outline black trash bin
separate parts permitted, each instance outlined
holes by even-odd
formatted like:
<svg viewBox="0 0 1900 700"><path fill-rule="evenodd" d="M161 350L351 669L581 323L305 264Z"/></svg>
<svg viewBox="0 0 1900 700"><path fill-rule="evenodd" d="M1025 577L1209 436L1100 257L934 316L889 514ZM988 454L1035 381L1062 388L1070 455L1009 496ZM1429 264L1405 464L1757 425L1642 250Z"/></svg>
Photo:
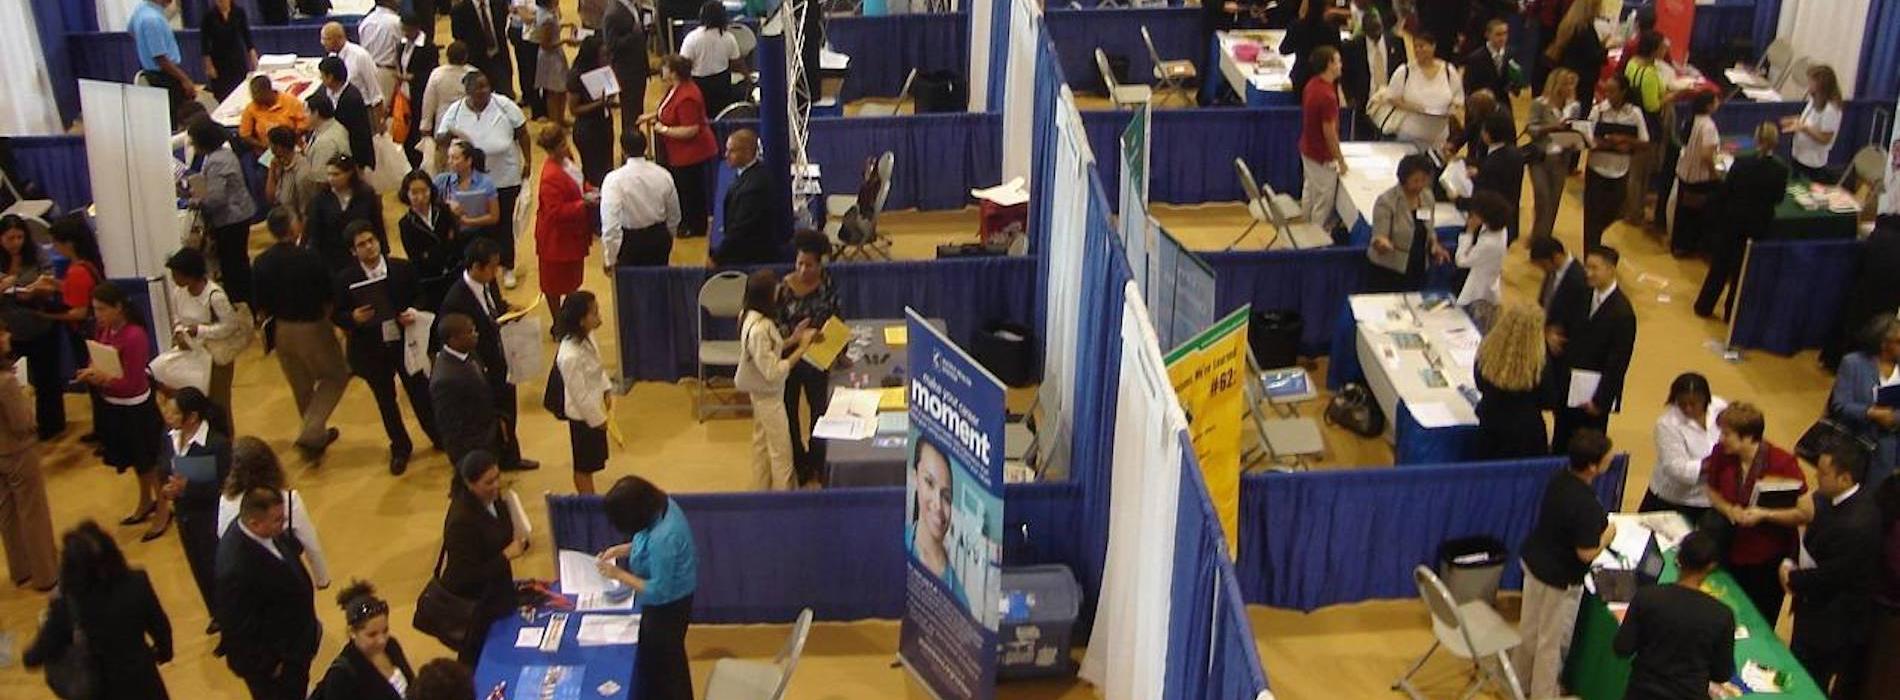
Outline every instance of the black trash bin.
<svg viewBox="0 0 1900 700"><path fill-rule="evenodd" d="M916 113L951 113L967 111L968 103L968 88L963 76L955 71L947 70L920 71L911 88Z"/></svg>
<svg viewBox="0 0 1900 700"><path fill-rule="evenodd" d="M1251 319L1248 332L1250 348L1261 369L1274 369L1295 366L1298 362L1300 339L1303 333L1303 318L1297 311L1280 309L1256 312Z"/></svg>
<svg viewBox="0 0 1900 700"><path fill-rule="evenodd" d="M1032 331L1023 325L1007 321L992 321L983 327L976 338L971 349L972 357L1008 386L1015 387L1027 386L1036 380Z"/></svg>
<svg viewBox="0 0 1900 700"><path fill-rule="evenodd" d="M1437 573L1454 599L1459 603L1481 600L1494 605L1504 568L1509 552L1502 542L1491 536L1474 536L1449 540L1441 544L1437 553Z"/></svg>

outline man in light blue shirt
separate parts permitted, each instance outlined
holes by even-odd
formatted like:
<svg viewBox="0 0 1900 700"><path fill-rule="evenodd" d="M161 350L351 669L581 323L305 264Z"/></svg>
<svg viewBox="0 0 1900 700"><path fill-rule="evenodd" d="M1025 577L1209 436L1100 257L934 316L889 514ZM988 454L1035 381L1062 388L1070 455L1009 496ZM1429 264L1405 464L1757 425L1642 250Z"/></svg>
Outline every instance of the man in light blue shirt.
<svg viewBox="0 0 1900 700"><path fill-rule="evenodd" d="M631 535L630 543L614 546L598 554L597 565L602 575L638 590L642 609L634 696L647 700L693 700L691 675L684 643L697 582L695 546L689 524L678 503L650 482L636 476L626 476L617 481L603 498L602 506L610 522L620 532ZM622 557L627 558L624 570L615 562Z"/></svg>
<svg viewBox="0 0 1900 700"><path fill-rule="evenodd" d="M170 96L171 113L176 116L178 107L185 101L197 99L197 87L181 66L182 55L173 32L167 21L165 10L174 0L144 0L131 14L127 29L133 38L142 76L148 85L167 90Z"/></svg>

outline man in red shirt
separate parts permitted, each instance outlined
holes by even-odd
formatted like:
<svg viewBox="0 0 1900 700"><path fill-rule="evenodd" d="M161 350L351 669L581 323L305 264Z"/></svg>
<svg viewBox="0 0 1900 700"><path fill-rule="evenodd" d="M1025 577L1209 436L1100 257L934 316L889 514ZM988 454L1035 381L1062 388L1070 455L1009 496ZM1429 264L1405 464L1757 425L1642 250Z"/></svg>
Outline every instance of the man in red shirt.
<svg viewBox="0 0 1900 700"><path fill-rule="evenodd" d="M1336 48L1322 45L1313 51L1309 59L1314 69L1313 78L1307 81L1302 93L1302 128L1299 140L1304 182L1302 190L1301 207L1307 221L1329 232L1333 230L1336 218L1334 211L1340 177L1348 171L1341 153L1338 126L1340 111L1340 100L1337 82L1342 71L1342 62Z"/></svg>
<svg viewBox="0 0 1900 700"><path fill-rule="evenodd" d="M1716 423L1720 433L1717 448L1702 464L1701 481L1710 498L1713 512L1727 522L1730 532L1725 566L1763 617L1771 621L1778 619L1785 598L1779 575L1780 560L1794 557L1798 547L1797 528L1812 520L1813 506L1802 470L1792 454L1764 441L1765 420L1760 410L1751 404L1739 401L1719 413ZM1764 508L1753 505L1757 485L1766 480L1785 480L1796 484L1797 502L1792 508Z"/></svg>

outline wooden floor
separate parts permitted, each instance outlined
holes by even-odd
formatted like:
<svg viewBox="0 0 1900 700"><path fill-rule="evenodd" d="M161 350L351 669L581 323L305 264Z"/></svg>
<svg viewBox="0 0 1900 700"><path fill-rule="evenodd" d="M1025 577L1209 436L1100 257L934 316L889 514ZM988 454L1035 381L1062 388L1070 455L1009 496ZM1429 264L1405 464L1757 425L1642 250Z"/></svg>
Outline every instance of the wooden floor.
<svg viewBox="0 0 1900 700"><path fill-rule="evenodd" d="M392 479L385 470L387 445L367 389L353 384L333 421L344 434L320 468L302 464L288 448L296 425L295 412L275 363L252 349L238 361L235 392L238 430L267 439L287 456L294 487L304 490L338 585L319 595L319 612L326 629L318 669L344 644L342 615L324 599L352 577L372 580L391 601L393 629L417 662L446 654L439 645L410 629L408 621L437 547L449 469L441 452L421 449L406 476ZM1706 267L1701 262L1673 260L1654 236L1618 224L1605 239L1625 253L1621 280L1639 315L1637 358L1629 377L1625 412L1611 421L1611 436L1633 458L1626 508L1640 500L1654 457L1650 426L1662 407L1667 384L1679 371L1701 371L1724 398L1757 402L1767 413L1770 439L1788 445L1820 411L1831 380L1808 352L1790 359L1752 352L1740 363L1726 362L1704 344L1723 335L1722 325L1694 317L1688 308ZM1276 695L1294 700L1386 697L1389 685L1432 641L1427 617L1417 601L1384 601L1329 608L1309 614L1255 607L1250 611L1260 652ZM623 403L618 416L630 447L614 453L601 483L635 472L677 492L730 491L748 486L749 425L745 420L693 421L685 387L643 382ZM241 698L243 688L210 652L213 639L200 633L208 619L191 584L176 537L139 544L139 529L109 525L134 564L149 571L175 627L176 659L162 670L174 698ZM817 625L788 697L798 700L926 696L891 665L897 634L893 621ZM135 492L131 476L115 476L75 440L90 429L84 400L68 397L75 421L67 435L45 447L45 467L57 530L87 519L113 524L133 507ZM546 491L570 491L566 429L539 408L539 384L521 387L521 435L527 454L544 462L539 472L509 475L510 485L531 500ZM783 626L696 626L687 638L700 690L717 657L766 658L775 652L787 630ZM928 258L938 243L973 238L977 214L968 210L943 212L892 212L879 227L894 235L899 258ZM1244 226L1247 213L1235 204L1156 208L1155 217L1192 247L1218 250ZM28 591L0 587L0 631L13 637L13 659L32 637L45 599ZM1385 444L1328 431L1326 469L1391 463L1391 450ZM1084 683L1005 684L998 695L1007 698L1086 698L1094 695ZM1460 667L1443 655L1424 671L1421 687L1435 697L1453 696L1466 680ZM0 699L50 698L39 677L14 666L0 670ZM1507 296L1527 300L1538 282L1521 245L1511 250L1506 269ZM546 530L538 528L532 551L516 563L517 576L552 577ZM1579 181L1572 180L1558 233L1571 248L1579 246ZM674 246L674 264L703 264L705 239L687 239ZM531 262L523 262L521 285L509 298L524 303L536 292ZM585 286L612 301L596 261L589 265ZM601 335L604 357L617 357L611 324ZM532 261L532 236L523 236L521 260ZM532 519L544 524L544 512L530 507Z"/></svg>

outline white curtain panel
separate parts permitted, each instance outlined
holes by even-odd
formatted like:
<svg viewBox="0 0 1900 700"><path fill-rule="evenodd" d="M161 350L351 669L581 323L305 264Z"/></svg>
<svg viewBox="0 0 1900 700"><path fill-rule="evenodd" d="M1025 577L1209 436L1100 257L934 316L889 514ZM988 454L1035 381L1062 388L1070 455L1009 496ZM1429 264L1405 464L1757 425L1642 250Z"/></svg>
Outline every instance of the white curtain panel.
<svg viewBox="0 0 1900 700"><path fill-rule="evenodd" d="M1007 68L1004 90L1001 179L1005 182L1017 177L1024 177L1026 182L1032 177L1030 160L1037 74L1037 47L1042 23L1038 18L1037 4L1028 0L1013 0L1010 6Z"/></svg>
<svg viewBox="0 0 1900 700"><path fill-rule="evenodd" d="M1131 283L1123 286L1122 348L1118 394L1107 558L1095 624L1081 670L1082 678L1095 684L1105 700L1146 700L1163 696L1168 645L1179 491L1182 477L1181 440L1187 425L1173 390L1139 290Z"/></svg>
<svg viewBox="0 0 1900 700"><path fill-rule="evenodd" d="M1050 259L1045 324L1046 345L1044 381L1038 393L1045 421L1056 426L1054 438L1048 441L1050 453L1043 455L1045 468L1059 474L1067 472L1073 434L1077 336L1090 199L1086 195L1086 135L1071 97L1065 92L1058 98L1054 142L1056 161L1053 180L1044 189L1050 210L1049 250L1042 253Z"/></svg>
<svg viewBox="0 0 1900 700"><path fill-rule="evenodd" d="M1900 185L1886 187L1880 201L1879 212L1885 215L1900 214ZM1900 169L1896 169L1894 158L1887 158L1884 183L1900 183ZM1895 120L1889 143L1889 155L1900 151L1900 120ZM1900 114L1900 103L1896 103L1894 114Z"/></svg>
<svg viewBox="0 0 1900 700"><path fill-rule="evenodd" d="M1810 62L1827 64L1834 69L1847 96L1852 98L1857 92L1856 81L1871 0L1783 0L1778 25L1778 36L1789 38L1796 55L1806 57Z"/></svg>
<svg viewBox="0 0 1900 700"><path fill-rule="evenodd" d="M967 109L970 113L980 113L988 111L988 88L990 64L996 61L1006 61L1007 56L990 56L991 38L994 32L1008 25L997 22L993 18L995 3L990 0L980 0L969 4L969 30L970 44L967 70L969 99Z"/></svg>
<svg viewBox="0 0 1900 700"><path fill-rule="evenodd" d="M61 126L50 79L47 72L31 4L22 0L0 3L0 135L44 135L59 133Z"/></svg>

